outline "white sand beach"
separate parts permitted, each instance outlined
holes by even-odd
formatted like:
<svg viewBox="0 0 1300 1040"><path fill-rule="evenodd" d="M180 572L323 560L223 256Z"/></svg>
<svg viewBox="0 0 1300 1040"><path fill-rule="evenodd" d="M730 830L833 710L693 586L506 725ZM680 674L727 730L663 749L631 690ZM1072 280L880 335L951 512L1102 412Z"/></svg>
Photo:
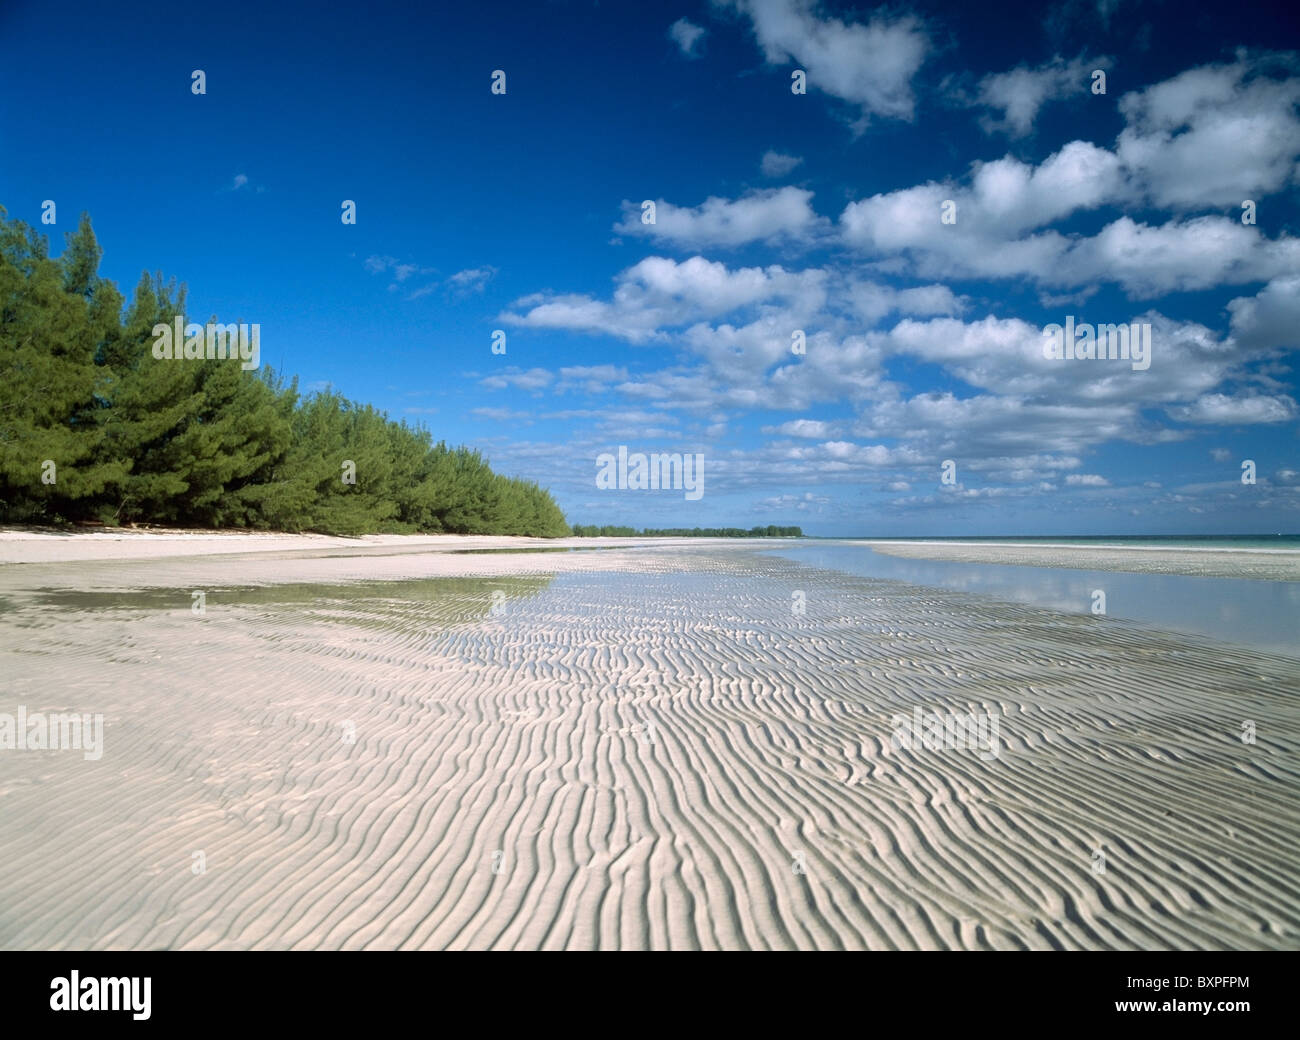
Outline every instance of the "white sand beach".
<svg viewBox="0 0 1300 1040"><path fill-rule="evenodd" d="M230 531L206 533L182 530L157 530L114 529L97 531L53 532L46 530L0 530L0 563L69 562L83 560L124 560L184 556L204 556L254 552L319 551L347 549L456 550L626 544L626 539L570 539L562 540L509 536L412 535L369 535L351 538L325 535Z"/></svg>
<svg viewBox="0 0 1300 1040"><path fill-rule="evenodd" d="M532 540L102 533L87 537L12 532L0 537L0 712L102 714L100 757L77 750L0 750L0 949L1300 949L1300 659L1217 645L1107 619L996 602L963 593L846 575L763 554L766 542L588 539L544 543L600 551L483 553L458 550L537 547ZM922 712L997 720L979 747L895 746L898 721Z"/></svg>
<svg viewBox="0 0 1300 1040"><path fill-rule="evenodd" d="M854 540L855 544L867 545L875 552L898 557L972 563L983 563L1104 570L1138 573L1184 574L1207 577L1244 578L1274 581L1300 581L1300 552L1289 549L1215 548L1063 543L983 543L933 540L929 541Z"/></svg>

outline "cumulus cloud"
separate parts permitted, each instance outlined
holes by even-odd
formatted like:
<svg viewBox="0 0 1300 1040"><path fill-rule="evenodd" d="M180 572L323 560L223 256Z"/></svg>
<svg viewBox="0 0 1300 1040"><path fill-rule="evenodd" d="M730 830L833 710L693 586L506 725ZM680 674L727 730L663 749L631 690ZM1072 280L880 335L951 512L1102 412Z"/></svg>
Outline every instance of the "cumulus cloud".
<svg viewBox="0 0 1300 1040"><path fill-rule="evenodd" d="M1073 243L1061 254L1059 270L1041 280L1057 284L1079 284L1086 281L1115 281L1123 285L1133 296L1146 297L1177 291L1191 291L1255 281L1267 281L1300 267L1300 239L1284 237L1269 241L1257 229L1225 217L1203 216L1152 227L1123 217L1107 225L1098 235Z"/></svg>
<svg viewBox="0 0 1300 1040"><path fill-rule="evenodd" d="M1120 163L1113 153L1079 140L1066 145L1035 168L1012 157L973 164L971 186L967 189L950 182L929 184L883 193L847 205L839 221L847 243L878 252L913 248L975 260L973 254L993 240L1008 242L1017 234L1067 217L1080 209L1092 209L1116 196L1122 185ZM940 205L948 199L956 203L957 224L941 224Z"/></svg>
<svg viewBox="0 0 1300 1040"><path fill-rule="evenodd" d="M847 286L846 295L849 307L870 325L891 313L922 316L935 315L955 315L961 312L963 304L947 285L936 284L899 289L893 286L876 282L854 281Z"/></svg>
<svg viewBox="0 0 1300 1040"><path fill-rule="evenodd" d="M1275 348L1300 349L1300 274L1274 279L1253 297L1243 297L1232 300L1228 305L1231 316L1231 332L1234 343L1245 351L1266 351Z"/></svg>
<svg viewBox="0 0 1300 1040"><path fill-rule="evenodd" d="M611 300L600 300L584 294L533 294L516 301L501 320L517 325L609 334L635 343L658 337L661 330L725 314L770 301L784 300L806 311L816 310L825 299L824 273L817 269L793 273L778 265L730 270L724 264L697 256L681 262L661 257L649 257L620 274Z"/></svg>
<svg viewBox="0 0 1300 1040"><path fill-rule="evenodd" d="M1036 402L987 394L961 398L949 392L932 391L905 397L872 401L853 430L856 435L873 438L905 438L907 443L936 461L958 453L968 465L974 459L1032 455L1037 460L1031 465L1002 466L1006 468L1026 470L1029 475L1043 473L1053 452L1069 458L1077 448L1081 430L1086 430L1090 441L1099 443L1116 439L1134 439L1143 436L1135 427L1134 409L1123 403L1099 404Z"/></svg>
<svg viewBox="0 0 1300 1040"><path fill-rule="evenodd" d="M807 72L808 86L855 105L863 121L874 115L910 121L914 110L913 79L930 50L930 40L922 22L916 16L876 14L867 23L849 22L823 15L810 0L715 0L718 6L734 9L747 17L768 64L796 64Z"/></svg>
<svg viewBox="0 0 1300 1040"><path fill-rule="evenodd" d="M1071 142L1036 166L1011 157L971 164L968 184L952 180L896 189L848 204L838 220L843 241L865 253L889 257L905 251L911 271L926 278L1029 278L1039 285L1067 289L1110 280L1138 297L1277 278L1295 272L1300 255L1295 238L1266 239L1257 228L1222 215L1178 216L1153 225L1122 215L1093 236L1065 235L1048 227L1076 214L1109 206L1158 206L1176 210L1239 203L1249 195L1263 197L1298 181L1300 80L1294 57L1241 58L1231 65L1202 66L1120 99L1126 125L1112 150L1082 141ZM1003 108L1013 132L1025 127L1041 99L1035 91L1013 96L1008 85L1022 81L1039 85L1055 76L1074 77L1075 64L1051 64L1043 69L1022 69L987 79L988 103L1004 98L1011 107ZM938 211L945 201L956 203L956 224L941 224Z"/></svg>
<svg viewBox="0 0 1300 1040"><path fill-rule="evenodd" d="M1002 113L1001 119L986 118L982 124L986 132L1004 132L1013 137L1024 137L1030 133L1039 110L1048 100L1062 100L1084 93L1089 88L1091 72L1098 68L1109 68L1110 60L1077 58L1068 62L1056 55L1048 63L1035 67L1022 66L1002 73L991 74L981 79L974 104L997 110Z"/></svg>
<svg viewBox="0 0 1300 1040"><path fill-rule="evenodd" d="M970 189L936 183L879 195L847 205L839 221L845 241L868 254L885 255L908 251L914 273L927 278L1023 278L1047 287L1075 287L1101 282L1116 282L1136 297L1269 280L1296 270L1300 263L1300 239L1284 236L1269 240L1258 229L1219 215L1177 219L1153 227L1122 216L1091 237L1068 237L1051 229L1017 238L1016 234L1103 203L1119 173L1113 155L1075 141L1034 171L1011 158L979 166ZM957 224L944 226L938 218L944 199L956 202Z"/></svg>
<svg viewBox="0 0 1300 1040"><path fill-rule="evenodd" d="M831 222L816 214L811 205L813 192L790 186L777 189L756 190L734 200L711 196L697 207L682 207L661 199L655 202L655 220L654 224L642 223L642 204L623 201L623 220L614 229L620 233L643 236L684 249L729 248L755 242L807 242L828 228Z"/></svg>
<svg viewBox="0 0 1300 1040"><path fill-rule="evenodd" d="M1244 199L1275 193L1296 182L1297 160L1300 156L1300 78L1295 77L1300 65L1291 55L1252 59L1242 54L1235 63L1194 68L1144 90L1123 95L1118 105L1128 124L1120 134L1116 151L1144 195L1157 205L1173 208L1238 204ZM1270 74L1286 73L1281 80Z"/></svg>
<svg viewBox="0 0 1300 1040"><path fill-rule="evenodd" d="M1181 422L1221 425L1247 425L1291 421L1297 417L1297 404L1291 397L1248 394L1235 396L1222 393L1215 393L1202 396L1189 405L1167 409L1170 415Z"/></svg>
<svg viewBox="0 0 1300 1040"><path fill-rule="evenodd" d="M686 252L687 260L653 255L620 272L607 292L541 292L515 300L500 320L517 325L606 334L653 347L637 357L671 356L658 370L599 364L511 371L491 377L493 387L585 392L632 403L647 429L671 429L665 414L682 415L694 436L741 432L737 413L762 413L764 444L720 457L718 488L826 483L900 493L934 487L940 459L958 458L963 475L1008 486L951 488L900 501L900 508L937 508L1001 498L1087 493L1115 507L1201 508L1219 491L1179 489L1185 500L1151 498L1159 483L1121 480L1087 459L1096 447L1115 442L1148 445L1187 441L1230 427L1295 422L1294 379L1283 353L1300 347L1300 239L1239 222L1240 189L1226 193L1239 157L1230 143L1256 117L1273 138L1251 145L1250 191L1280 190L1295 180L1294 84L1255 59L1240 58L1235 66L1208 66L1123 98L1124 129L1111 147L1073 140L1033 163L1011 155L973 163L954 178L888 190L848 203L834 224L816 214L811 191L786 186L684 207L658 200L655 226L640 224L640 204L626 203L618 232ZM1062 322L1068 312L1079 322L1152 324L1152 368L1134 371L1127 362L1057 361L1042 357L1042 321ZM1076 88L1062 82L1093 62L1056 60L982 80L980 99L1010 135L1029 133L1044 104ZM1237 299L1213 301L1198 314L1219 329L1097 293L1110 284L1135 299L1250 284ZM707 252L747 247L746 260L762 245L783 250L830 246L820 266L796 270L780 265L727 266ZM792 39L807 20L824 21L810 3L732 3L758 22L785 10ZM1048 314L1016 318L1017 296L957 284L963 279L1006 282L1035 292ZM1180 174L1161 156L1187 135L1200 135ZM761 164L765 176L789 174L796 158L769 151ZM1230 153L1194 170L1191 155L1218 148ZM955 226L939 222L940 204L950 198L958 206ZM808 408L829 402L847 405L832 418ZM805 334L807 353L791 352L792 331ZM1228 448L1214 448L1213 459L1231 461Z"/></svg>

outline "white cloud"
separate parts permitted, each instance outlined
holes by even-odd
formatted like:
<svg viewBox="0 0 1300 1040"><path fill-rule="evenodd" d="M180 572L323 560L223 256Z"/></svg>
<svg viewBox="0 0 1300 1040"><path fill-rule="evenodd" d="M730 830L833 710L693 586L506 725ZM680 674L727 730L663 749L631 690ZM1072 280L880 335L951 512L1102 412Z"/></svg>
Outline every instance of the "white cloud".
<svg viewBox="0 0 1300 1040"><path fill-rule="evenodd" d="M503 407L477 407L470 410L471 414L478 418L482 418L495 422L521 423L525 425L532 425L533 417L530 413L518 411Z"/></svg>
<svg viewBox="0 0 1300 1040"><path fill-rule="evenodd" d="M1126 317L1152 326L1152 364L1150 370L1134 370L1129 362L1118 360L1051 360L1042 356L1043 328L1016 318L1002 319L990 315L971 323L943 317L928 321L902 320L887 332L871 334L884 356L906 355L943 366L946 372L971 386L1023 402L1079 407L1117 406L1135 422L1140 406L1160 403L1181 405L1209 392L1232 375L1247 357L1236 347L1199 323L1172 320L1154 310ZM1103 322L1107 315L1086 311L1077 314L1077 321Z"/></svg>
<svg viewBox="0 0 1300 1040"><path fill-rule="evenodd" d="M450 276L447 281L456 290L467 293L480 292L497 272L495 267L489 266L465 269Z"/></svg>
<svg viewBox="0 0 1300 1040"><path fill-rule="evenodd" d="M394 257L385 255L371 255L362 263L366 270L373 274L382 274L387 273L390 277L389 291L398 291L405 282L414 275L426 275L435 273L436 269L422 266L417 264L403 262ZM430 285L413 291L405 298L411 300L419 298L432 292L436 286Z"/></svg>
<svg viewBox="0 0 1300 1040"><path fill-rule="evenodd" d="M822 17L811 0L715 0L718 6L734 8L748 17L767 63L784 64L792 61L807 72L808 86L858 106L863 120L872 115L911 120L914 108L912 81L931 47L921 20L909 14L895 17L877 13L868 23L848 23L836 18Z"/></svg>
<svg viewBox="0 0 1300 1040"><path fill-rule="evenodd" d="M642 223L642 204L623 201L623 221L614 228L623 234L642 235L683 248L734 247L754 242L806 242L829 227L829 221L815 213L811 206L812 192L791 186L776 189L756 190L736 200L710 197L697 207L680 207L664 200L656 200L655 224Z"/></svg>
<svg viewBox="0 0 1300 1040"><path fill-rule="evenodd" d="M1266 351L1275 348L1300 349L1300 274L1274 279L1253 297L1241 297L1233 300L1227 305L1231 315L1231 331L1234 342L1245 351Z"/></svg>
<svg viewBox="0 0 1300 1040"><path fill-rule="evenodd" d="M1103 476L1096 474L1070 474L1065 477L1067 486L1100 487L1106 487L1110 486L1110 482Z"/></svg>
<svg viewBox="0 0 1300 1040"><path fill-rule="evenodd" d="M493 389L504 389L512 386L520 389L537 391L543 389L553 381L554 377L548 370L538 367L527 370L522 370L514 365L502 372L482 379L481 385Z"/></svg>
<svg viewBox="0 0 1300 1040"><path fill-rule="evenodd" d="M700 56L695 48L707 31L684 17L673 23L668 32L669 37L676 43L681 54L688 58L696 58Z"/></svg>
<svg viewBox="0 0 1300 1040"><path fill-rule="evenodd" d="M1146 89L1124 95L1118 105L1128 124L1118 137L1117 153L1142 191L1157 205L1173 208L1240 204L1244 199L1275 193L1295 183L1300 149L1300 78L1296 78L1297 59L1286 56L1255 60L1240 56L1234 64L1197 67ZM1286 79L1273 79L1268 72L1287 72Z"/></svg>
<svg viewBox="0 0 1300 1040"><path fill-rule="evenodd" d="M762 428L762 433L813 439L822 439L828 437L832 431L832 424L824 421L805 419L797 419L774 426L766 426Z"/></svg>
<svg viewBox="0 0 1300 1040"><path fill-rule="evenodd" d="M1080 431L1085 429L1090 443L1143 437L1135 422L1135 409L1123 403L1075 403L1035 402L1012 396L985 394L962 398L947 392L926 392L907 398L884 398L867 403L853 432L858 436L873 438L905 438L908 444L936 461L946 457L961 458L964 467L979 459L998 459L1009 477L1020 471L1033 475L1046 471L1052 454L1064 453L1067 457L1078 448ZM1006 460L1021 454L1031 458L1013 464Z"/></svg>
<svg viewBox="0 0 1300 1040"><path fill-rule="evenodd" d="M963 304L947 285L936 284L900 289L881 283L856 281L850 283L846 291L848 303L852 310L871 325L892 312L908 315L928 316L933 315L955 315L961 312Z"/></svg>
<svg viewBox="0 0 1300 1040"><path fill-rule="evenodd" d="M1060 257L1060 268L1042 280L1059 284L1079 284L1090 281L1117 281L1134 296L1147 297L1169 292L1202 290L1218 286L1270 280L1300 267L1300 239L1285 237L1269 241L1258 230L1226 217L1204 216L1152 227L1123 217L1106 226L1097 236L1076 242Z"/></svg>
<svg viewBox="0 0 1300 1040"><path fill-rule="evenodd" d="M1297 417L1297 404L1292 398L1285 396L1271 396L1251 394L1236 396L1220 393L1213 393L1200 397L1190 405L1167 409L1169 414L1179 421L1192 423L1224 425L1245 425L1291 421Z"/></svg>
<svg viewBox="0 0 1300 1040"><path fill-rule="evenodd" d="M1073 287L1115 281L1137 297L1273 279L1300 267L1300 238L1266 239L1257 228L1220 215L1170 221L1154 227L1125 216L1113 221L1092 237L1069 238L1053 230L1016 238L1017 233L1103 203L1119 172L1111 154L1076 141L1033 171L1012 158L979 166L971 190L931 183L848 204L839 221L845 241L865 253L883 256L909 250L914 273L929 278L1024 278L1044 286ZM939 219L941 203L948 198L957 203L957 224L944 226Z"/></svg>
<svg viewBox="0 0 1300 1040"><path fill-rule="evenodd" d="M763 156L761 162L761 173L765 176L771 178L779 178L787 175L803 162L802 158L769 150Z"/></svg>
<svg viewBox="0 0 1300 1040"><path fill-rule="evenodd" d="M784 494L764 499L756 503L760 508L771 510L795 510L799 512L820 511L820 507L829 504L832 500L829 496L817 495L812 492L806 492L802 496L794 494Z"/></svg>
<svg viewBox="0 0 1300 1040"><path fill-rule="evenodd" d="M1036 167L1009 156L971 165L969 185L949 180L894 190L848 204L838 222L843 240L864 253L894 258L904 252L901 268L929 278L1027 278L1042 286L1069 288L1116 281L1136 297L1270 279L1290 274L1300 266L1300 248L1294 238L1267 239L1254 227L1220 214L1175 218L1154 226L1123 215L1092 236L1068 236L1044 227L1078 213L1106 206L1161 206L1181 211L1198 206L1238 205L1247 197L1261 198L1300 180L1300 117L1300 81L1295 58L1241 59L1232 65L1203 66L1121 99L1119 106L1127 121L1113 151L1080 140L1069 143ZM1014 129L1023 127L1038 95L1032 92L1006 111ZM957 223L944 225L939 219L940 205L948 199L956 204ZM1012 70L1023 79L1043 70ZM1073 76L1073 66L1061 66L1060 74ZM985 83L1010 84L995 77ZM1269 74L1292 73L1281 80Z"/></svg>
<svg viewBox="0 0 1300 1040"><path fill-rule="evenodd" d="M914 464L922 459L917 453L907 447L891 447L881 444L863 444L850 441L836 440L813 444L778 443L771 446L771 451L786 463L811 466L823 473L827 472L885 468L902 464Z"/></svg>
<svg viewBox="0 0 1300 1040"><path fill-rule="evenodd" d="M592 366L564 366L559 369L560 382L556 385L557 393L575 389L591 394L605 394L611 385L626 380L629 376L626 368L609 364Z"/></svg>
<svg viewBox="0 0 1300 1040"><path fill-rule="evenodd" d="M237 173L228 185L218 189L217 194L241 192L245 189L258 194L266 193L265 185L255 184L245 173Z"/></svg>
<svg viewBox="0 0 1300 1040"><path fill-rule="evenodd" d="M983 126L986 132L1003 131L1014 137L1024 137L1030 133L1039 110L1048 100L1062 100L1084 93L1089 87L1093 69L1110 67L1107 59L1088 60L1081 57L1069 62L1056 55L1051 61L1034 68L1023 66L1001 73L988 75L982 80L974 103L1002 111L1002 120L985 119Z"/></svg>
<svg viewBox="0 0 1300 1040"><path fill-rule="evenodd" d="M636 428L713 438L741 430L738 413L762 413L764 444L720 452L717 488L765 486L781 491L814 483L922 495L901 505L935 509L1000 498L1085 494L1118 510L1157 502L1158 483L1119 479L1089 458L1102 445L1190 442L1233 426L1296 421L1293 376L1283 352L1300 346L1300 239L1240 224L1237 200L1208 214L1189 213L1182 199L1212 199L1218 175L1184 170L1182 195L1142 142L1238 125L1253 109L1285 138L1253 154L1260 165L1244 182L1264 185L1288 178L1289 87L1252 72L1212 72L1168 92L1152 88L1124 107L1129 123L1113 149L1074 140L1036 163L1009 156L973 163L958 179L904 187L851 202L833 226L814 212L810 192L789 186L683 207L659 201L656 226L640 225L640 204L626 203L618 231L688 250L830 245L824 264L796 271L780 265L732 267L698 254L682 260L653 255L619 273L607 293L534 293L515 302L500 319L518 325L603 333L656 348L639 353L635 373L609 363L507 372L491 378L496 386L583 392L632 405ZM1042 357L1042 321L1062 321L1069 312L1080 322L1151 322L1153 367L1135 371L1128 362L1055 362ZM1226 332L1099 293L1109 283L1134 298L1249 284L1252 295L1204 301L1204 321L1227 321ZM1026 131L1053 94L1037 78L1025 99L991 90L984 98L1014 133ZM1021 296L959 287L959 279L1010 280L1047 309L1034 323L1015 317ZM956 458L967 485L931 493L943 458ZM1081 63L1056 60L1038 69L1014 70L1060 85ZM769 151L761 163L765 175L787 174L795 157ZM929 366L942 370L944 391L917 393L914 372L930 387ZM958 224L942 225L938 205L947 198L958 205ZM794 10L797 23L811 5L772 2L765 8ZM794 329L806 332L807 354L790 351ZM1199 509L1220 491L1180 492L1190 497ZM845 401L845 413L808 409ZM1232 461L1228 448L1214 448L1216 461ZM1064 233L1059 222L1092 213L1074 225Z"/></svg>
<svg viewBox="0 0 1300 1040"><path fill-rule="evenodd" d="M684 325L766 302L785 301L807 312L818 308L825 300L824 273L817 269L791 273L781 267L728 269L724 264L697 256L681 262L653 255L621 273L612 300L602 301L583 294L534 294L516 301L500 320L519 325L606 333L636 343L658 337L662 328ZM784 340L788 350L789 331Z"/></svg>
<svg viewBox="0 0 1300 1040"><path fill-rule="evenodd" d="M923 248L960 254L966 249L981 248L991 240L1010 240L1014 235L1067 217L1081 209L1092 209L1114 198L1122 189L1120 162L1111 152L1079 140L1066 145L1035 168L1012 157L972 164L972 187L933 183L880 194L847 205L840 219L845 238L851 244L886 251L908 248ZM948 200L956 202L956 224L943 225L940 219L941 203Z"/></svg>

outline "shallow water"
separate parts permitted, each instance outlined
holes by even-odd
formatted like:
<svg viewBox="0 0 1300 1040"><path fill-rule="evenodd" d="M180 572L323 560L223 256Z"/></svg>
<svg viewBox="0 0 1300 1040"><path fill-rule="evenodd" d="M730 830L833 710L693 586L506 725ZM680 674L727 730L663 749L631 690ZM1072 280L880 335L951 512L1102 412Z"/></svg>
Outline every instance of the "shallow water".
<svg viewBox="0 0 1300 1040"><path fill-rule="evenodd" d="M878 554L865 546L829 545L782 549L775 554L807 564L861 576L946 588L1070 613L1091 614L1094 589L1105 592L1106 617L1138 621L1163 628L1205 636L1263 650L1300 657L1300 583L1238 579L910 559Z"/></svg>
<svg viewBox="0 0 1300 1040"><path fill-rule="evenodd" d="M551 575L523 575L517 576L411 578L405 581L353 581L327 585L308 582L278 585L226 585L204 586L204 615L221 607L296 607L323 610L340 607L359 608L440 601L457 601L467 621L490 614L495 604L533 596L550 584ZM120 610L141 611L190 611L195 601L190 588L107 589L106 590L35 588L33 601L40 606L82 611Z"/></svg>

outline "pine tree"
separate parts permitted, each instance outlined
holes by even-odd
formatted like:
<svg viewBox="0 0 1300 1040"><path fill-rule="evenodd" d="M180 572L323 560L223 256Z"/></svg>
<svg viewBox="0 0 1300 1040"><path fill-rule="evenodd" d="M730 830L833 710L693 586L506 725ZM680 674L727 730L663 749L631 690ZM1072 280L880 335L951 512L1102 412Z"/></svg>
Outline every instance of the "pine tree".
<svg viewBox="0 0 1300 1040"><path fill-rule="evenodd" d="M87 220L69 237L65 262L50 260L46 240L21 221L7 222L0 207L0 500L14 519L59 519L73 514L123 472L123 461L100 459L97 412L104 401L95 359L116 323L120 298L111 285L101 284L96 271L100 250Z"/></svg>
<svg viewBox="0 0 1300 1040"><path fill-rule="evenodd" d="M535 484L494 473L478 451L433 442L431 435L329 390L305 398L268 368L251 373L229 359L160 359L153 356L153 329L185 313L185 288L144 273L126 310L117 288L97 274L102 251L85 215L57 261L50 258L46 238L0 209L0 520L80 520L310 530L341 534L389 531L562 535L570 530L550 494Z"/></svg>

